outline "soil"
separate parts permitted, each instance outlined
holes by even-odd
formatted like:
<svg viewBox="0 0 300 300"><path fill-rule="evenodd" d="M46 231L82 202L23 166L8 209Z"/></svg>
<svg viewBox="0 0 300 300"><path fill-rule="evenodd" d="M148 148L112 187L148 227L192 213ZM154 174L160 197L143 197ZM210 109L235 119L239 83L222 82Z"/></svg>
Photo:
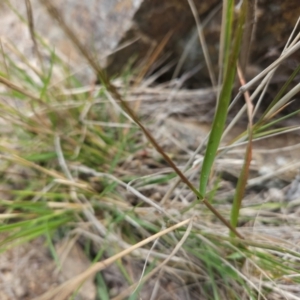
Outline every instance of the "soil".
<svg viewBox="0 0 300 300"><path fill-rule="evenodd" d="M0 257L0 300L30 300L55 286L59 283L58 278L54 274L55 265L46 248L44 245L42 237L32 242L18 246L1 254Z"/></svg>
<svg viewBox="0 0 300 300"><path fill-rule="evenodd" d="M63 240L55 245L56 251L61 264L61 268L56 264L47 247L43 238L39 238L30 242L13 248L5 252L0 255L0 300L31 300L58 286L65 281L72 278L86 270L91 265L82 249L74 240L69 241ZM79 293L75 296L74 300L94 300L96 297L96 289L93 282L95 278L90 278L82 287Z"/></svg>

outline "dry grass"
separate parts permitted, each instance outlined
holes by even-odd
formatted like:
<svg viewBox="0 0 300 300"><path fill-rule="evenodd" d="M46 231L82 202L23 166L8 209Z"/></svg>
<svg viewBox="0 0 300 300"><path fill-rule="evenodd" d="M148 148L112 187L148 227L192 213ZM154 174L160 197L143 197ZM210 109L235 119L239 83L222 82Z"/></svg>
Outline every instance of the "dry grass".
<svg viewBox="0 0 300 300"><path fill-rule="evenodd" d="M153 85L155 74L134 86L135 76L113 80L105 79L103 84L83 86L67 71L62 59L50 51L51 65L34 66L16 51L12 54L19 60L12 60L9 52L3 50L4 62L1 66L2 118L7 130L1 134L2 170L1 231L6 233L0 244L2 252L40 236L46 236L47 244L53 256L57 257L52 243L65 237L77 239L94 262L88 270L34 299L66 299L90 276L97 275L98 296L102 299L193 299L300 299L299 284L299 257L298 178L294 179L299 168L297 136L290 133L299 130L299 126L263 127L277 117L277 112L297 94L298 86L287 93L264 114L263 122L253 132L253 158L249 168L249 177L239 216L236 237L230 236L224 221L229 220L237 182L244 164L247 118L245 114L246 106L229 115L227 131L216 155L205 198L200 201L193 192L198 183L214 108L216 89L190 91L179 89L172 82L160 85ZM251 94L252 101L267 85L277 65L299 48L299 37L295 37L287 46L282 56L254 79L242 87L239 96L255 83L261 83ZM74 33L69 32L70 37L95 70L101 73L87 49L81 47ZM56 15L65 31L71 31ZM139 107L138 117L130 108ZM41 51L48 51L40 44ZM234 110L235 100L230 109Z"/></svg>

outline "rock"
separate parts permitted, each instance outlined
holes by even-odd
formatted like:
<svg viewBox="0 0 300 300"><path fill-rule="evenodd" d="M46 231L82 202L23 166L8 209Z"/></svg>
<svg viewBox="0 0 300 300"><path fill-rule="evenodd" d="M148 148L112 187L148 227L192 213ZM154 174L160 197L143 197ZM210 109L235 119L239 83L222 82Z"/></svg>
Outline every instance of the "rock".
<svg viewBox="0 0 300 300"><path fill-rule="evenodd" d="M300 10L299 1L295 0L286 1L276 0L272 1L264 0L258 0L258 8L256 13L257 21L257 26L256 26L254 43L253 52L253 56L260 56L266 54L273 49L282 49L285 45L300 15ZM299 26L297 32L295 33L299 33Z"/></svg>
<svg viewBox="0 0 300 300"><path fill-rule="evenodd" d="M172 61L174 65L165 79L169 79L172 75L184 52L186 55L178 74L194 71L194 86L210 85L202 50L200 46L194 18L187 0L91 0L87 1L71 0L53 0L52 4L57 7L65 20L76 33L81 42L94 54L111 75L118 74L130 63L135 66L142 62L150 62L149 57L166 40L166 44L158 53L157 61L161 61L161 65ZM249 46L250 34L246 36L244 46L242 50L242 57L247 57L246 53L251 48L251 60L259 67L264 67L277 58L285 44L300 14L300 8L298 0L283 1L279 0L270 1L266 0L258 0L258 7L254 8L250 0L248 23L245 30L249 32L254 24L254 33L253 42ZM85 61L59 27L48 15L39 0L31 0L36 30L72 63L76 62L76 68L84 67ZM217 63L218 57L221 22L221 0L193 0L204 28L204 33L216 76L218 71ZM0 17L0 35L9 37L21 50L25 55L32 53L33 49L27 26L23 25L13 14L8 12L4 4L1 4ZM26 10L25 1L10 0L20 14L26 18ZM289 69L297 63L299 55L286 62ZM111 54L107 61L103 59Z"/></svg>
<svg viewBox="0 0 300 300"><path fill-rule="evenodd" d="M169 56L168 60L175 59L173 60L178 61L184 50L189 38L195 40L194 46L191 52L197 49L202 52L197 43L197 39L194 38L195 22L190 6L186 0L175 0L171 1L153 0L144 0L134 15L132 25L119 44L124 44L128 41L133 40L137 40L136 42L112 55L109 59L107 64L107 68L110 74L120 73L124 66L128 65L128 59L133 57L136 62L141 62L151 54L163 41L166 36L171 35L166 45L162 51L162 54L167 53ZM194 1L199 16L203 17L219 4L220 0L202 1ZM194 64L189 61L184 65L187 70L187 64ZM190 59L196 55L190 54Z"/></svg>
<svg viewBox="0 0 300 300"><path fill-rule="evenodd" d="M75 31L82 44L86 46L100 60L104 58L116 48L121 38L130 27L132 18L137 8L139 7L142 0L91 0L87 1L73 0L53 0L52 3L59 11L68 25ZM36 32L46 39L51 46L72 65L79 69L85 66L86 62L58 25L48 14L39 0L30 0L33 12L34 21L34 25ZM31 60L34 58L33 45L28 28L7 5L1 2L0 11L0 37L7 39L14 43L19 50L27 57ZM27 20L26 8L25 1L14 0L10 0L12 7L23 17Z"/></svg>
<svg viewBox="0 0 300 300"><path fill-rule="evenodd" d="M137 63L144 60L156 48L171 31L172 35L160 56L169 54L167 61L178 62L187 48L186 59L182 66L182 72L190 71L199 64L201 70L194 76L197 86L210 83L205 64L202 50L199 41L194 19L187 1L183 0L170 1L154 0L145 0L135 14L133 18L133 24L119 44L123 44L132 39L138 38L137 42L111 56L108 63L108 69L111 74L119 73L128 62L129 57L133 57ZM242 50L242 58L250 48L251 56L251 61L258 65L251 69L258 70L262 66L266 66L279 56L293 29L300 14L300 8L298 0L284 1L277 0L273 1L263 0L258 0L258 7L253 7L252 1L249 7L248 21L245 32L250 33L244 37L246 42ZM219 40L221 24L221 8L219 0L208 1L194 0L202 24L206 24L204 28L204 34L216 75L218 71L217 65L219 46ZM251 37L251 30L254 25L254 34L252 42L248 43ZM270 57L272 53L276 55L270 61L265 58Z"/></svg>

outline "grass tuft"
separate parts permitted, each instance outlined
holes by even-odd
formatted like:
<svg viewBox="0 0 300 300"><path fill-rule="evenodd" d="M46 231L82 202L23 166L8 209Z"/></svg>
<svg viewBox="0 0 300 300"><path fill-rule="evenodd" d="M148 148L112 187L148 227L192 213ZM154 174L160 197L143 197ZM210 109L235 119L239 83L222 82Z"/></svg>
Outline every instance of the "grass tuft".
<svg viewBox="0 0 300 300"><path fill-rule="evenodd" d="M159 103L164 102L167 106L180 105L184 96L188 99L195 97L192 91L179 91L178 102L175 96L171 105L169 99L173 91L169 88L150 86L143 79L145 71L140 71L137 79L130 69L123 77L113 80L108 77L63 19L56 8L48 1L40 0L50 14L58 23L93 70L102 84L91 83L84 86L56 51L49 48L44 40L34 32L34 25L31 19L34 13L28 5L29 28L39 63L36 67L10 41L3 42L0 70L1 113L1 141L0 254L42 236L55 260L59 261L54 244L63 238L78 239L92 262L89 269L37 298L41 300L63 299L77 292L87 278L95 276L99 299L138 299L144 292L149 299L162 299L177 294L183 299L270 299L298 297L299 271L299 257L295 228L300 225L296 215L284 200L275 201L273 196L265 197L265 193L270 192L265 183L275 174L261 174L257 164L256 145L267 138L273 138L300 128L281 124L297 115L299 111L282 115L282 111L294 98L299 90L299 85L293 87L292 83L300 70L296 68L264 111L258 116L259 109L253 108L253 100L259 95L263 97L276 67L298 47L298 37L289 43L281 56L255 79L246 84L240 71L239 76L242 86L236 100L244 93L246 104L230 122L231 111L236 102L232 98L235 89L240 50L249 1L242 1L238 14L234 9L234 1L224 1L220 57L220 86L215 115L206 144L204 138L196 151L194 145L185 145L178 130L164 134L164 121L157 126L155 119ZM241 117L247 120L247 125L233 133L237 123ZM280 174L296 167L293 160L288 166L278 170ZM161 51L159 47L153 56L154 62ZM119 281L111 280L111 272ZM215 89L209 94L213 100ZM208 91L202 91L206 100ZM252 85L259 80L259 87ZM122 286L116 294L117 285ZM199 191L195 186L200 181Z"/></svg>

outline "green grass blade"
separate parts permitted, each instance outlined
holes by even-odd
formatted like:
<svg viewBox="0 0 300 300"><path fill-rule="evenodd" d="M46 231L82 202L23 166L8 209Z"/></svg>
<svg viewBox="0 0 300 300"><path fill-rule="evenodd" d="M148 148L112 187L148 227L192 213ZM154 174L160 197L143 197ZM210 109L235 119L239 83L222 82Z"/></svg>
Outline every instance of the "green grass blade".
<svg viewBox="0 0 300 300"><path fill-rule="evenodd" d="M200 183L199 192L204 199L206 192L206 188L213 163L220 143L226 120L227 116L227 111L230 100L232 89L234 83L236 71L236 64L238 59L242 37L243 31L243 27L245 22L246 16L247 1L244 1L242 5L240 14L238 20L238 24L237 29L235 34L235 38L232 50L230 54L229 59L228 67L226 70L225 76L218 103L212 126L211 134L210 134L206 151L204 159L200 179Z"/></svg>
<svg viewBox="0 0 300 300"><path fill-rule="evenodd" d="M230 53L232 34L232 27L234 11L234 1L232 0L223 0L223 8L222 29L220 45L221 47L220 54L220 66L223 67L220 73L222 76L223 79L227 71L229 55ZM224 49L223 51L221 50ZM223 75L222 73L223 70Z"/></svg>
<svg viewBox="0 0 300 300"><path fill-rule="evenodd" d="M97 292L99 299L108 300L110 299L109 292L108 288L102 275L100 274L102 273L98 273L96 276L97 286Z"/></svg>
<svg viewBox="0 0 300 300"><path fill-rule="evenodd" d="M47 96L47 90L50 83L52 77L53 69L54 53L51 53L51 57L50 61L51 61L49 70L47 75L44 79L43 77L43 86L40 92L40 99L44 99L45 96Z"/></svg>
<svg viewBox="0 0 300 300"><path fill-rule="evenodd" d="M284 84L273 100L265 111L262 116L258 122L258 123L263 122L264 119L266 115L275 104L280 100L284 93L295 78L296 76L300 71L300 64L293 72L289 78Z"/></svg>

